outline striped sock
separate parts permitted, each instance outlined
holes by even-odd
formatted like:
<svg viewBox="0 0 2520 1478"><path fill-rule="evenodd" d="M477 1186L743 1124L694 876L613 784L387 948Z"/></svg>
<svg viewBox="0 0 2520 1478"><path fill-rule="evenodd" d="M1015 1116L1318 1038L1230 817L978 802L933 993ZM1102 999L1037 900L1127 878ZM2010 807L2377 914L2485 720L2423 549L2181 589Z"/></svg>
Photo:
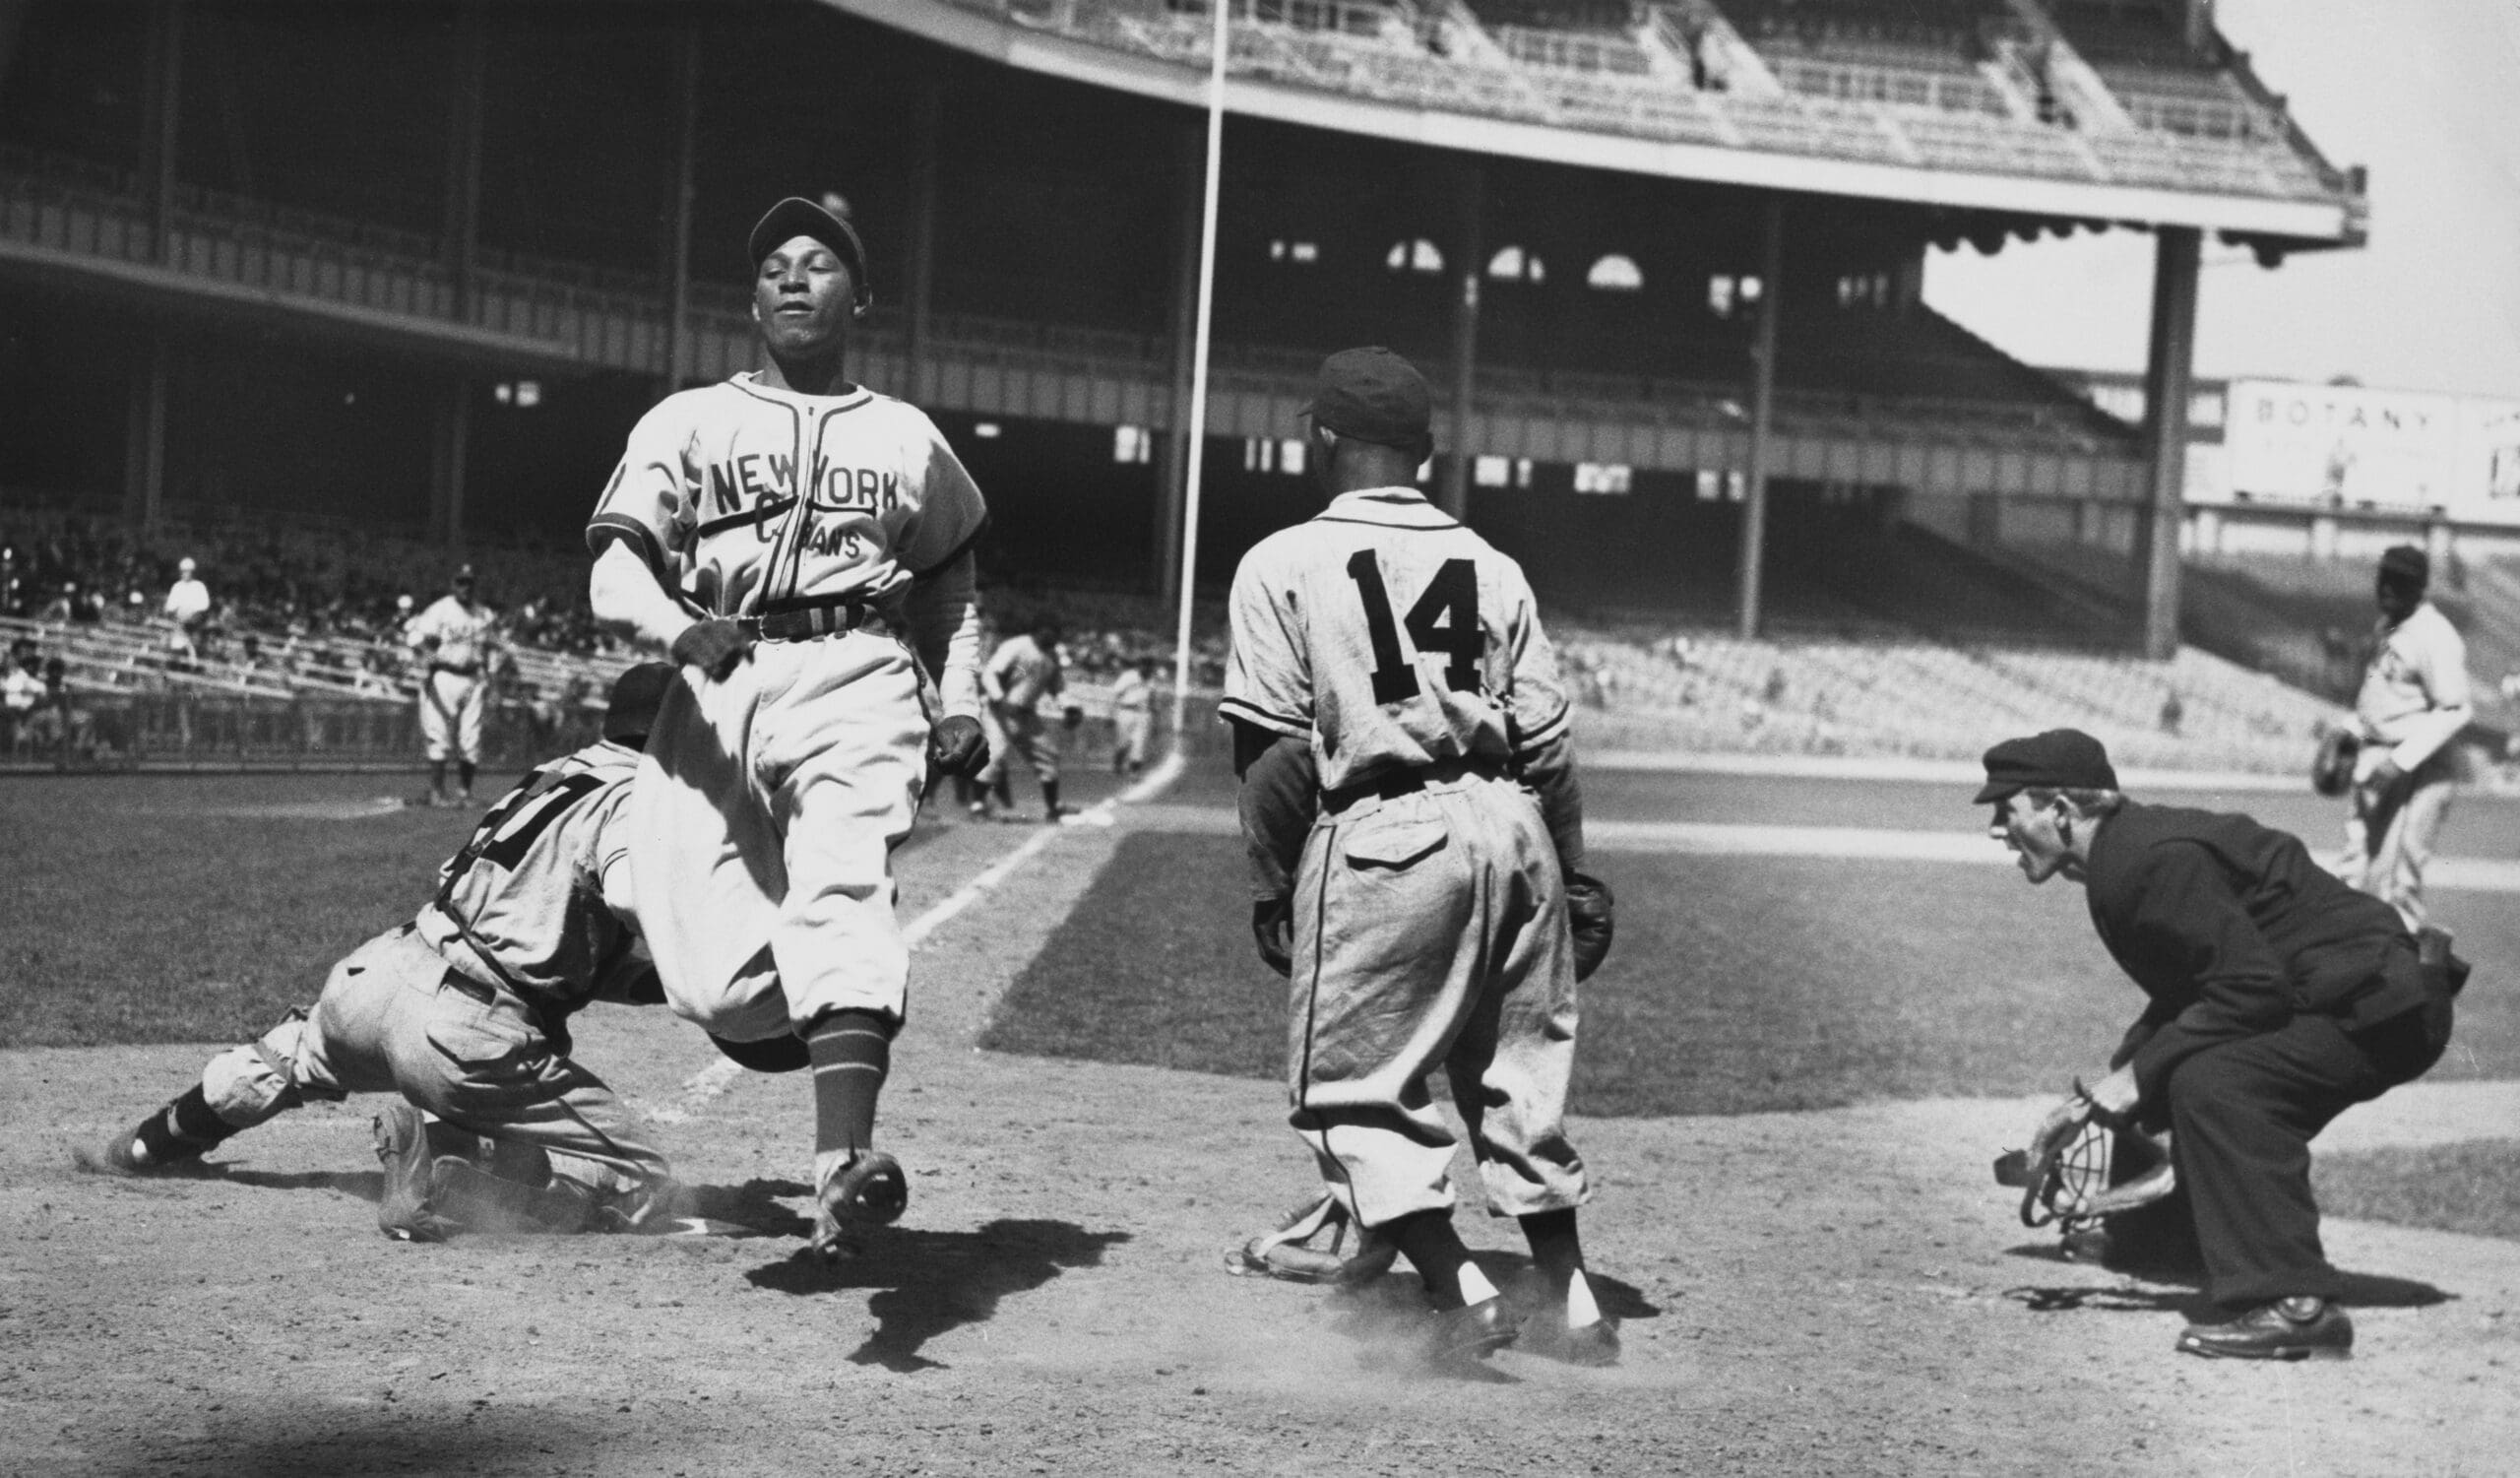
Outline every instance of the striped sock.
<svg viewBox="0 0 2520 1478"><path fill-rule="evenodd" d="M828 1013L810 1028L805 1038L814 1077L817 1120L816 1146L818 1154L836 1151L852 1152L870 1147L878 1099L889 1071L890 1044L897 1024L885 1013L851 1009Z"/></svg>

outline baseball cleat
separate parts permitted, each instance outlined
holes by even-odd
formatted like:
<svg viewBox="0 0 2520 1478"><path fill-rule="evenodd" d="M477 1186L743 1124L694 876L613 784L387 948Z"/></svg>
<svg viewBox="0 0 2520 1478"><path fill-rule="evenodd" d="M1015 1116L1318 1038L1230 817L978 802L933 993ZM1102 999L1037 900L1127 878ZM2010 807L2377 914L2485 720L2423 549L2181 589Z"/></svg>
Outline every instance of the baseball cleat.
<svg viewBox="0 0 2520 1478"><path fill-rule="evenodd" d="M1468 1360L1482 1360L1497 1350L1514 1343L1519 1333L1520 1320L1508 1311L1501 1296L1492 1296L1478 1303L1436 1314L1422 1338L1421 1352L1429 1364L1448 1365Z"/></svg>
<svg viewBox="0 0 2520 1478"><path fill-rule="evenodd" d="M1616 1365L1621 1357L1621 1343L1614 1319L1603 1318L1579 1327L1568 1328L1559 1320L1535 1320L1525 1324L1514 1344L1517 1351L1574 1366L1601 1368Z"/></svg>
<svg viewBox="0 0 2520 1478"><path fill-rule="evenodd" d="M73 1149L75 1167L86 1173L122 1178L144 1177L159 1173L163 1168L147 1163L143 1157L144 1152L135 1133L127 1130L116 1133L94 1149L82 1146Z"/></svg>
<svg viewBox="0 0 2520 1478"><path fill-rule="evenodd" d="M2296 1297L2267 1302L2223 1324L2188 1325L2175 1346L2179 1351L2209 1358L2259 1359L2293 1361L2314 1358L2348 1359L2354 1340L2353 1326L2345 1312L2331 1301L2313 1297Z"/></svg>
<svg viewBox="0 0 2520 1478"><path fill-rule="evenodd" d="M375 1151L384 1169L384 1189L379 1202L378 1219L381 1232L396 1241L442 1242L455 1228L430 1207L433 1161L424 1121L416 1108L407 1103L396 1103L377 1115L371 1126Z"/></svg>

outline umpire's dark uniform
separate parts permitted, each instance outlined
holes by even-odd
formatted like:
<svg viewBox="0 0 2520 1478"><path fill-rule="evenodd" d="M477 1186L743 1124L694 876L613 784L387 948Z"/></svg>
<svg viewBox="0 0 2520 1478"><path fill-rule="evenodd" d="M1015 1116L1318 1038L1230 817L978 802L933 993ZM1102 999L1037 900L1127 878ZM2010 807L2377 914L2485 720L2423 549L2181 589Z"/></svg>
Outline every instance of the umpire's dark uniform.
<svg viewBox="0 0 2520 1478"><path fill-rule="evenodd" d="M2309 1177L2309 1141L2341 1111L2423 1074L2442 1054L2451 1032L2451 994L2439 970L2428 978L2395 909L2348 887L2314 865L2300 841L2246 817L2128 803L2101 821L2091 842L2085 877L2091 916L2107 948L2152 999L2111 1060L2112 1068L2131 1064L2141 1092L2137 1113L2148 1127L2172 1126L2178 1178L2191 1202L2212 1300L2236 1308L2295 1297L2334 1298L2341 1279L2322 1253Z"/></svg>

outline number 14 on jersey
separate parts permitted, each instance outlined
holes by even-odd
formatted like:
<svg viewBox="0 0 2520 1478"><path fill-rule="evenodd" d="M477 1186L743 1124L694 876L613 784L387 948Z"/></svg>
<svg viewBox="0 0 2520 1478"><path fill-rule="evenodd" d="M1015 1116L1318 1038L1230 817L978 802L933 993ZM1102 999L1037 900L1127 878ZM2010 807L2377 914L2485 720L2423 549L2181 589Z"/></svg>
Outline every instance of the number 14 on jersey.
<svg viewBox="0 0 2520 1478"><path fill-rule="evenodd" d="M1405 702L1422 691L1414 660L1402 647L1402 629L1419 653L1442 653L1449 659L1442 675L1453 691L1478 691L1481 686L1485 640L1479 616L1476 566L1469 558L1446 559L1403 618L1397 623L1377 553L1368 547L1354 552L1346 568L1357 588L1375 665L1371 677L1374 700L1385 704Z"/></svg>

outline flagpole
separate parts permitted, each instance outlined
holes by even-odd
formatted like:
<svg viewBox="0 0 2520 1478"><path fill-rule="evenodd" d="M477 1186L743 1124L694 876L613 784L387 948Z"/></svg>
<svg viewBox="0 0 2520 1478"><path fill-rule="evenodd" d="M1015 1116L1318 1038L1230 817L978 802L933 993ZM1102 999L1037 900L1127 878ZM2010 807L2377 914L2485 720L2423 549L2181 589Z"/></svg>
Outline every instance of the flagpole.
<svg viewBox="0 0 2520 1478"><path fill-rule="evenodd" d="M1196 558L1202 491L1213 307L1218 237L1226 74L1229 51L1228 27L1231 0L1210 0L1213 18L1199 283L1195 327L1180 557L1179 603L1172 713L1172 740L1175 756L1186 755L1187 705L1192 673L1192 634Z"/></svg>

